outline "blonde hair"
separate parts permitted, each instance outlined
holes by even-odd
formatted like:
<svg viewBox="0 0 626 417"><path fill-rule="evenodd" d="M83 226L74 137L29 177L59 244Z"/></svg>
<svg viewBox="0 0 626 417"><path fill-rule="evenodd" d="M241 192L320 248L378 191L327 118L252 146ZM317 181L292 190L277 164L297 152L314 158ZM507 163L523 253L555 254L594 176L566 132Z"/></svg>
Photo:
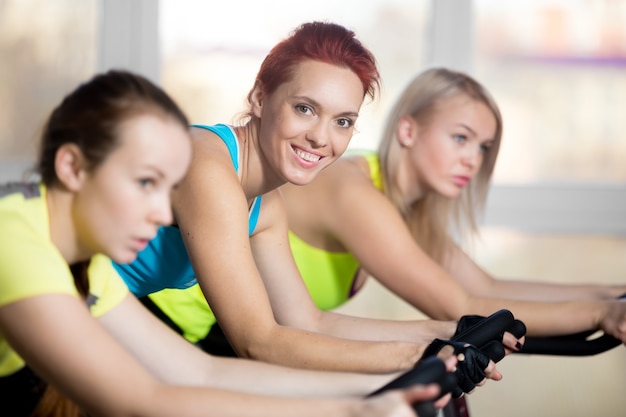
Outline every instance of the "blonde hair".
<svg viewBox="0 0 626 417"><path fill-rule="evenodd" d="M458 237L463 238L469 233L477 234L477 213L482 213L488 192L489 183L496 161L502 134L502 119L497 105L488 91L474 79L464 73L442 68L432 68L422 72L409 83L395 103L387 119L383 132L383 136L378 148L385 193L404 218L411 233L418 244L431 256L439 261L443 261L447 252L454 245L453 232L457 233ZM406 204L397 183L393 180L397 171L401 150L397 135L397 126L400 119L408 115L412 117L419 123L426 123L438 111L444 111L446 107L440 106L441 102L462 94L483 103L492 111L496 120L496 130L493 144L486 152L478 174L462 192L458 199L451 200L433 192L411 205Z"/></svg>

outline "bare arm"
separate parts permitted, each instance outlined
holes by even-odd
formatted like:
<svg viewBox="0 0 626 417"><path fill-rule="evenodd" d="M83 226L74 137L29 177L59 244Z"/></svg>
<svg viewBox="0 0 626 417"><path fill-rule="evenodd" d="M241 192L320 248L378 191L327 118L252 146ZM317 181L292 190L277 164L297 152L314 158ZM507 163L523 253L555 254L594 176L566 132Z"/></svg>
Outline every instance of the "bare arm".
<svg viewBox="0 0 626 417"><path fill-rule="evenodd" d="M151 315L134 297L128 297L121 305L99 319L106 329L154 375L164 383L198 386L205 386L258 394L310 397L329 397L364 396L388 382L397 375L392 374L368 375L351 373L315 371L285 367L252 360L211 356L185 340Z"/></svg>
<svg viewBox="0 0 626 417"><path fill-rule="evenodd" d="M467 286L476 284L486 294L490 279L486 274L479 274L476 266L467 271L456 264L454 277L425 253L414 241L399 213L386 197L373 187L367 176L362 173L355 173L354 165L336 163L324 172L310 185L317 187L307 192L315 197L317 202L327 202L324 207L317 206L317 226L328 236L333 236L361 262L362 266L385 286L405 300L430 316L439 319L458 319L461 315L473 314L488 315L501 308L508 308L528 326L528 335L550 335L571 333L601 327L625 341L626 333L618 330L619 323L626 322L626 304L591 300L546 302L481 296L468 291L454 279L462 274L469 273L464 279Z"/></svg>
<svg viewBox="0 0 626 417"><path fill-rule="evenodd" d="M247 228L249 202L233 169L226 148L215 145L218 140L195 142L192 164L185 178L173 195L174 213L199 283L211 308L233 347L241 357L252 358L285 365L318 369L384 373L400 371L412 367L422 355L424 344L397 341L371 342L351 340L313 332L310 327L298 328L277 323L272 306L281 309L276 311L277 317L289 317L289 323L314 323L321 313L313 306L303 285L294 283L301 281L297 274L280 276L281 284L272 286L263 280L257 268L257 262L263 263L262 269L270 262L281 263L283 259L272 254L253 254ZM281 214L276 208L280 201L275 191L264 195L259 222L254 238L256 242L272 242L276 233L285 233L283 250L289 251L285 229L276 229L276 222ZM292 307L286 314L281 303L288 303Z"/></svg>
<svg viewBox="0 0 626 417"><path fill-rule="evenodd" d="M148 372L93 319L80 301L70 295L44 295L16 302L0 308L0 330L10 343L34 370L94 416L214 416L317 416L322 415L351 417L356 415L377 416L412 416L409 402L434 398L437 389L418 387L402 392L398 391L366 401L354 399L319 399L285 398L244 394L233 391L184 386L174 386L161 384ZM125 312L138 307L128 304L121 309Z"/></svg>
<svg viewBox="0 0 626 417"><path fill-rule="evenodd" d="M477 296L523 300L542 301L595 300L614 300L626 293L626 285L572 284L557 284L528 280L509 280L495 279L482 269L465 253L459 248L454 248L454 252L444 267L465 290Z"/></svg>
<svg viewBox="0 0 626 417"><path fill-rule="evenodd" d="M315 306L301 278L290 249L287 234L287 221L282 200L272 195L273 200L267 202L268 212L272 212L275 219L270 230L263 231L252 238L253 252L272 303L274 313L279 323L298 327L335 336L359 340L384 341L404 341L428 345L434 338L450 339L456 329L456 321L416 320L381 320L352 316L320 310ZM289 293L288 297L282 296Z"/></svg>
<svg viewBox="0 0 626 417"><path fill-rule="evenodd" d="M308 330L338 337L375 341L385 346L385 342L399 340L417 342L425 347L435 338L450 339L456 327L456 322L440 322L432 320L410 321L376 320L320 311L313 302L300 276L292 256L287 239L287 223L282 200L277 193L272 193L271 200L267 199L266 209L271 213L276 213L270 232L266 230L254 236L252 249L272 304L272 308L277 321L282 324L287 324ZM487 377L499 381L502 375L495 369L495 365L491 360L484 372ZM378 360L375 356L369 360ZM308 309L309 314L305 314Z"/></svg>

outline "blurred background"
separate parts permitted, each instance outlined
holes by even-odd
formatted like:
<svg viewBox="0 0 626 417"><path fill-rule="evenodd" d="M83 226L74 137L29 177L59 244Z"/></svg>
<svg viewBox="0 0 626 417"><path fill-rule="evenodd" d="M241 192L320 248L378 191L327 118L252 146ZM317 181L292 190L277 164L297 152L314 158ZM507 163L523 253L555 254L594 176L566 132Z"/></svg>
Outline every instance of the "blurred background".
<svg viewBox="0 0 626 417"><path fill-rule="evenodd" d="M352 29L379 60L384 85L379 97L364 107L350 148L375 148L389 106L409 80L426 66L443 65L470 73L490 90L501 107L504 120L503 142L483 223L481 238L468 249L485 269L498 277L538 279L556 282L626 282L626 0L368 0L318 0L314 2L235 0L224 2L197 0L0 0L0 181L20 180L35 159L37 138L47 113L80 81L108 68L125 68L144 74L165 88L178 102L194 123L231 122L240 111L261 62L271 47L302 22L313 20L334 21ZM604 354L582 358L535 356L511 356L499 365L506 379L499 383L491 383L468 398L472 417L626 415L626 352L622 346ZM360 315L406 319L423 316L371 280L361 294L341 310Z"/></svg>

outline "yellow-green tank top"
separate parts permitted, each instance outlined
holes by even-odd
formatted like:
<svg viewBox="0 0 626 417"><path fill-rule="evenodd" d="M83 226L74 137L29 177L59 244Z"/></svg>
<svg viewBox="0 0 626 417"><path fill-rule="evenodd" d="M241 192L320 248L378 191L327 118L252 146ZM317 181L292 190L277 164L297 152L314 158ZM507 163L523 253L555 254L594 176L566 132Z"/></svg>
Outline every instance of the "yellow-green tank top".
<svg viewBox="0 0 626 417"><path fill-rule="evenodd" d="M309 292L317 306L323 310L330 310L343 304L355 294L354 283L360 266L356 258L350 252L330 252L311 246L298 237L295 233L289 230L289 241L296 263ZM378 155L370 151L350 151L351 154L357 153L367 160L369 166L371 179L376 188L382 191L383 185Z"/></svg>

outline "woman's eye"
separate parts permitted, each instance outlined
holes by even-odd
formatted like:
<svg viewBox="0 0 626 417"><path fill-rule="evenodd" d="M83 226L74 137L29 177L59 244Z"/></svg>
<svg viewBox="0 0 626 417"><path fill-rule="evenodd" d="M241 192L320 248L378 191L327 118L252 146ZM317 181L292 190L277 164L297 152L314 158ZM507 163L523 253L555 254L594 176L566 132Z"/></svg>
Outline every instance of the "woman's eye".
<svg viewBox="0 0 626 417"><path fill-rule="evenodd" d="M453 139L458 142L460 143L464 143L467 139L468 138L464 135L459 134L457 135L453 135Z"/></svg>
<svg viewBox="0 0 626 417"><path fill-rule="evenodd" d="M340 127L349 128L353 126L354 122L350 119L346 118L342 118L337 121L337 123Z"/></svg>
<svg viewBox="0 0 626 417"><path fill-rule="evenodd" d="M300 105L296 105L296 110L301 113L304 114L308 114L312 113L312 109L308 106L303 104L298 104Z"/></svg>
<svg viewBox="0 0 626 417"><path fill-rule="evenodd" d="M154 185L154 183L155 183L153 179L145 178L143 179L139 179L138 182L141 188L148 188Z"/></svg>

